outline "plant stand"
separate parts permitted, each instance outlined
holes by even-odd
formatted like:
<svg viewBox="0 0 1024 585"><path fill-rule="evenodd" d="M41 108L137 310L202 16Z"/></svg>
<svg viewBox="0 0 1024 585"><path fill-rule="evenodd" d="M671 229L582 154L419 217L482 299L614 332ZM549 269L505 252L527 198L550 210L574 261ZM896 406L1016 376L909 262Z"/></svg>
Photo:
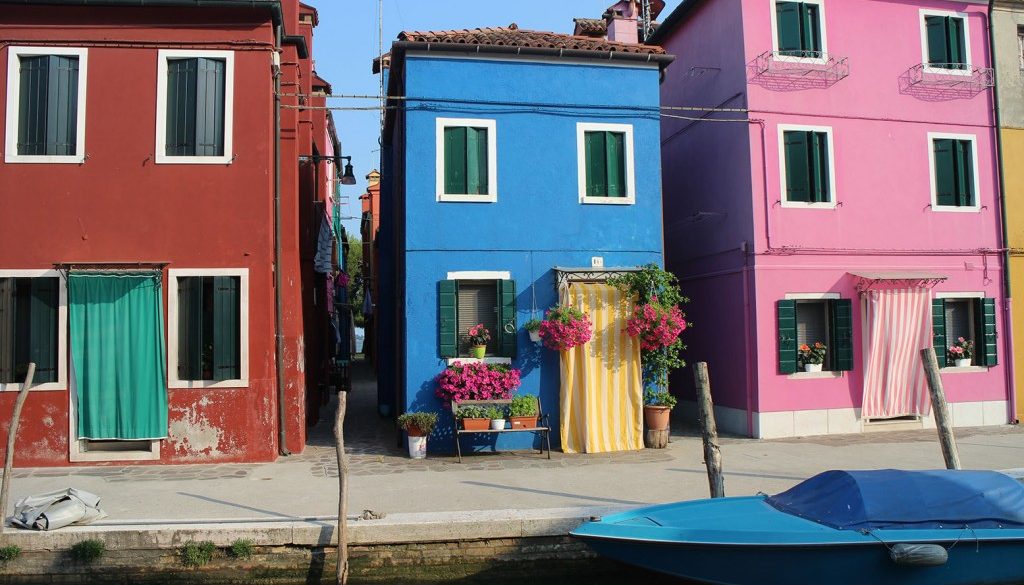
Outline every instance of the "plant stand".
<svg viewBox="0 0 1024 585"><path fill-rule="evenodd" d="M669 442L669 429L645 429L644 442L645 448L656 449L666 449Z"/></svg>

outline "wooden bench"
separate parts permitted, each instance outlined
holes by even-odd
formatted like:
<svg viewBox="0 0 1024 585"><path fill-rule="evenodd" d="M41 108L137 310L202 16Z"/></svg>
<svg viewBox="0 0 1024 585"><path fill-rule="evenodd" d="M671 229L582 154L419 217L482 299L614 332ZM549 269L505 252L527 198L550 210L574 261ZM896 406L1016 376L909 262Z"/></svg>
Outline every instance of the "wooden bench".
<svg viewBox="0 0 1024 585"><path fill-rule="evenodd" d="M536 397L539 426L533 427L508 428L497 430L488 429L484 430L465 430L460 428L461 422L458 417L459 409L470 406L479 407L493 406L506 407L511 404L511 400L478 400L452 401L451 408L453 417L456 422L456 430L453 434L459 463L462 459L460 437L467 434L492 434L526 432L542 435L544 441L538 453L543 453L546 445L548 459L551 459L548 415L542 412L540 397Z"/></svg>

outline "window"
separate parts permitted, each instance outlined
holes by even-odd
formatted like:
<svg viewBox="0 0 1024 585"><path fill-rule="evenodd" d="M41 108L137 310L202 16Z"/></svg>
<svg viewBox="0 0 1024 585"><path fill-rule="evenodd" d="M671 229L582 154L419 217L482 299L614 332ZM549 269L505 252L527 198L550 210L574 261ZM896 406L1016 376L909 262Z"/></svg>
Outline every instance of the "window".
<svg viewBox="0 0 1024 585"><path fill-rule="evenodd" d="M933 71L946 71L953 72L970 70L969 43L966 15L958 13L935 11L922 11L923 25L924 63Z"/></svg>
<svg viewBox="0 0 1024 585"><path fill-rule="evenodd" d="M933 209L947 211L975 211L980 209L977 193L978 185L976 173L977 164L975 142L975 136L936 134L929 134L931 149L932 181L932 201Z"/></svg>
<svg viewBox="0 0 1024 585"><path fill-rule="evenodd" d="M633 147L633 126L625 124L609 124L579 123L577 126L579 178L579 194L581 203L616 204L631 204L635 202L635 175Z"/></svg>
<svg viewBox="0 0 1024 585"><path fill-rule="evenodd" d="M58 316L60 282L57 277L14 278L0 276L0 384L19 384L24 383L30 361L37 363L32 385L58 382L59 355L58 346L59 337Z"/></svg>
<svg viewBox="0 0 1024 585"><path fill-rule="evenodd" d="M40 47L11 47L9 59L5 163L84 163L85 109L85 88L87 57L87 49Z"/></svg>
<svg viewBox="0 0 1024 585"><path fill-rule="evenodd" d="M496 124L494 120L448 119L438 117L437 124L437 200L457 202L493 202L497 201L496 176Z"/></svg>
<svg viewBox="0 0 1024 585"><path fill-rule="evenodd" d="M467 273L465 278L450 278L462 276L458 273L451 273L449 279L440 282L439 310L440 316L440 353L443 358L464 358L469 356L468 328L483 323L492 336L487 346L486 357L515 358L518 332L516 325L516 289L515 282L507 278L507 273ZM496 280L489 276L501 276Z"/></svg>
<svg viewBox="0 0 1024 585"><path fill-rule="evenodd" d="M852 371L853 354L852 347L852 304L850 299L832 298L825 294L805 295L787 295L793 297L778 302L779 371L783 374L792 374L798 372L798 348L803 344L813 345L816 341L827 345L827 355L822 369L826 371Z"/></svg>
<svg viewBox="0 0 1024 585"><path fill-rule="evenodd" d="M157 163L191 163L226 164L232 161L233 80L234 58L231 51L177 51L161 50L159 54L158 73L157 135Z"/></svg>
<svg viewBox="0 0 1024 585"><path fill-rule="evenodd" d="M1019 66L1022 71L1024 71L1024 27L1018 27L1018 50Z"/></svg>
<svg viewBox="0 0 1024 585"><path fill-rule="evenodd" d="M169 332L168 339L168 373L169 387L247 386L248 375L248 276L246 270L209 270L172 270L170 275L168 319Z"/></svg>
<svg viewBox="0 0 1024 585"><path fill-rule="evenodd" d="M783 160L782 178L783 182L783 206L835 207L834 190L832 139L831 128L820 128L789 126L780 126L780 148Z"/></svg>
<svg viewBox="0 0 1024 585"><path fill-rule="evenodd" d="M823 32L824 28L821 15L822 5L816 2L799 2L781 1L775 3L777 50L780 56L818 59L824 56Z"/></svg>
<svg viewBox="0 0 1024 585"><path fill-rule="evenodd" d="M940 367L953 367L954 363L949 358L948 349L956 343L961 337L974 343L975 350L971 366L993 366L998 364L997 353L996 322L995 299L956 293L941 293L932 302L933 344Z"/></svg>

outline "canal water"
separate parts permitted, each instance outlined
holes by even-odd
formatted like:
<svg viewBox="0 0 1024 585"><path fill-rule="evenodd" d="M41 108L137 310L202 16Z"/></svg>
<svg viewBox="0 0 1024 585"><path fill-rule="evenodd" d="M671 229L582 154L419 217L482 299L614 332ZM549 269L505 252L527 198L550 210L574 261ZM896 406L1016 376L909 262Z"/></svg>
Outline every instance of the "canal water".
<svg viewBox="0 0 1024 585"><path fill-rule="evenodd" d="M583 561L546 561L504 565L500 568L486 570L469 575L461 574L458 568L451 568L451 573L445 574L446 569L425 571L408 579L393 579L379 580L372 577L350 579L350 585L378 585L384 583L392 585L429 585L447 583L462 585L630 585L634 584L651 585L697 585L692 582L601 559Z"/></svg>

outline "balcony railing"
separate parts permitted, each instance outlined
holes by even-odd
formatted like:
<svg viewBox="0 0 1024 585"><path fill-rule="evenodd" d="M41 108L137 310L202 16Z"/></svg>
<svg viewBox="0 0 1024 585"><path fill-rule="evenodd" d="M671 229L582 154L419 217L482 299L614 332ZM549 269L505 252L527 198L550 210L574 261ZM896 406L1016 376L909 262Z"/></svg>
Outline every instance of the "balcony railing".
<svg viewBox="0 0 1024 585"><path fill-rule="evenodd" d="M906 73L909 86L914 87L972 92L976 93L994 86L994 69L975 67L960 63L922 63L913 66Z"/></svg>
<svg viewBox="0 0 1024 585"><path fill-rule="evenodd" d="M768 77L811 80L830 85L835 83L848 76L850 71L848 59L844 57L837 57L821 51L766 51L757 57L753 64L753 72L755 77Z"/></svg>

